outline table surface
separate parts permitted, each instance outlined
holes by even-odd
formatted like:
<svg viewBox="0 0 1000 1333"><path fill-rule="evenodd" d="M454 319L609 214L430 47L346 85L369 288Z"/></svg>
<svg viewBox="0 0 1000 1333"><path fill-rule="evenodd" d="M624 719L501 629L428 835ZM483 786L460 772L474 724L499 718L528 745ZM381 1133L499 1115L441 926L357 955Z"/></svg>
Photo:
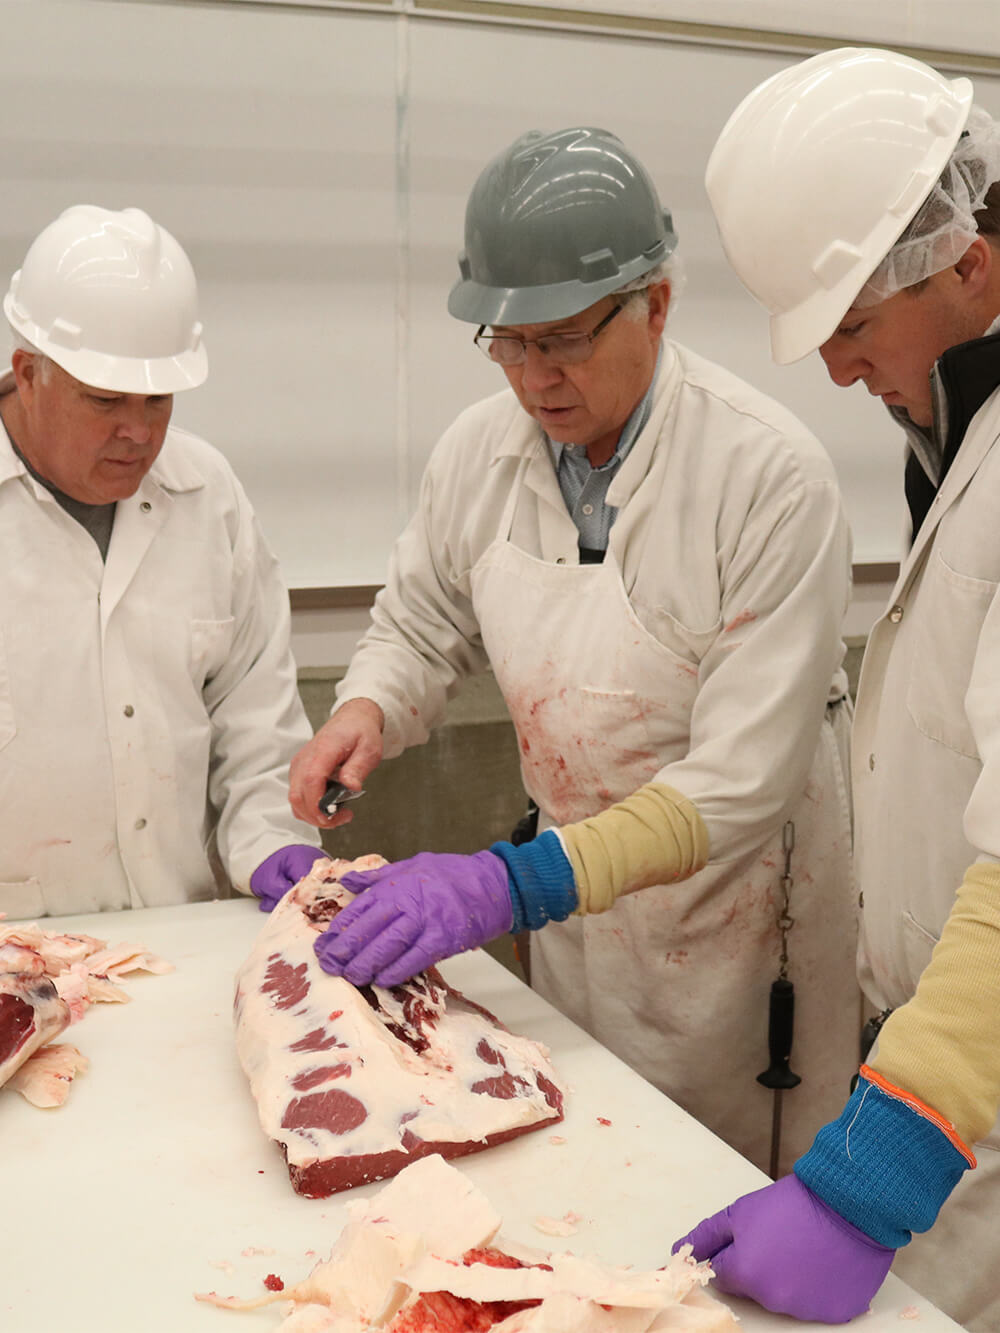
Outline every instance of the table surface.
<svg viewBox="0 0 1000 1333"><path fill-rule="evenodd" d="M9 1090L0 1094L6 1210L0 1323L5 1333L264 1333L280 1324L281 1305L241 1315L194 1301L196 1290L251 1297L264 1294L263 1277L274 1272L290 1287L326 1256L346 1219L345 1199L376 1192L377 1184L319 1201L294 1194L281 1153L263 1134L235 1049L231 1012L233 977L262 923L254 901L236 900L44 921L46 928L89 933L113 943L140 942L176 965L171 975L126 978L130 1004L96 1006L66 1034L92 1062L61 1109L38 1110ZM502 1234L527 1244L651 1270L663 1263L673 1240L735 1197L767 1183L762 1174L481 951L452 959L441 968L447 980L518 1031L545 1043L568 1090L565 1122L552 1133L548 1128L457 1162L504 1216ZM891 1275L863 1321L864 1333L913 1328L935 1333L959 1327ZM749 1303L730 1301L749 1333L775 1333L820 1328L768 1314ZM553 1239L535 1227L537 1217L561 1218L569 1211L581 1215L575 1235Z"/></svg>

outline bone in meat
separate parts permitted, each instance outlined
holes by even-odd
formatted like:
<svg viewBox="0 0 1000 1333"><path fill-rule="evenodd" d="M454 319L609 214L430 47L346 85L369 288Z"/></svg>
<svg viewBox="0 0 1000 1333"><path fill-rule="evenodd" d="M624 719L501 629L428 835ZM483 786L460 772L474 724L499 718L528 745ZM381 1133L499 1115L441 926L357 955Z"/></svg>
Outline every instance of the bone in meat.
<svg viewBox="0 0 1000 1333"><path fill-rule="evenodd" d="M315 1198L392 1175L430 1152L455 1157L480 1150L562 1119L563 1091L541 1045L511 1033L492 1015L448 986L435 968L398 987L357 987L320 969L313 947L317 934L352 896L335 881L361 863L321 861L274 909L236 980L237 1051L255 1097L263 1130L283 1148L295 1191ZM382 862L369 856L364 866Z"/></svg>
<svg viewBox="0 0 1000 1333"><path fill-rule="evenodd" d="M32 971L0 972L0 1086L4 1085L34 1052L60 1034L70 1023L70 1009L59 996L50 978Z"/></svg>

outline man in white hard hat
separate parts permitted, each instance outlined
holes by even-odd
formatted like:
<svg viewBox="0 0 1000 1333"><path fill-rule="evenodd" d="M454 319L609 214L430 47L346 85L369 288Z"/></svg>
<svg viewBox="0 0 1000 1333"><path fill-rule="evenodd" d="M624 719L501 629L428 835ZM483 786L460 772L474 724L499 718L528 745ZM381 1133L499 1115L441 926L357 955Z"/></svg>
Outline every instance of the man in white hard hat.
<svg viewBox="0 0 1000 1333"><path fill-rule="evenodd" d="M853 741L857 871L863 902L860 978L882 1024L877 1043L840 1118L823 1129L790 1176L736 1203L692 1232L695 1256L712 1260L721 1287L798 1317L841 1322L865 1309L893 1259L900 1275L975 1333L1000 1329L1000 1136L996 1122L1000 1092L1000 467L1000 127L972 102L973 86L888 50L844 49L815 57L772 78L748 96L724 128L708 165L707 186L727 254L740 278L770 313L773 357L787 363L817 348L837 385L861 384L883 400L907 436L906 488L914 533L887 610L871 632L862 671Z"/></svg>
<svg viewBox="0 0 1000 1333"><path fill-rule="evenodd" d="M813 437L786 410L662 334L677 284L676 234L644 166L608 131L579 127L520 138L485 167L468 200L465 251L448 309L476 327L475 342L508 381L502 392L466 410L445 434L429 463L416 515L399 541L369 629L350 666L331 719L293 764L292 808L309 820L331 772L356 788L380 760L426 739L463 677L492 667L515 723L526 789L541 809L541 836L466 856L424 854L348 882L361 893L316 946L322 965L359 983L393 984L441 958L509 931L543 929L531 939L531 981L537 990L720 1135L762 1165L769 1163L774 1093L756 1081L767 1062L769 995L782 967L782 925L791 923L789 972L799 988L794 1063L802 1086L784 1094L782 1160L790 1161L838 1099L853 1062L858 1018L847 799L837 738L847 723L840 630L849 576L849 539L831 464Z"/></svg>
<svg viewBox="0 0 1000 1333"><path fill-rule="evenodd" d="M139 209L69 208L39 234L11 283L3 306L15 339L11 370L0 381L0 866L0 911L13 918L166 905L254 889L268 907L321 855L315 831L291 817L285 794L289 759L310 733L299 698L290 650L287 596L244 492L223 457L205 442L169 426L174 393L200 385L207 373L193 269L177 241Z"/></svg>

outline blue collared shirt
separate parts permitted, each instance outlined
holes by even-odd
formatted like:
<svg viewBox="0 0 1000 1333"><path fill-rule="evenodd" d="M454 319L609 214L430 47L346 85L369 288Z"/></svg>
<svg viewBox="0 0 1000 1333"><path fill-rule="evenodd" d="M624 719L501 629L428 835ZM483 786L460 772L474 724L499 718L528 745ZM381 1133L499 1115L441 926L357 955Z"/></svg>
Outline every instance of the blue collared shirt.
<svg viewBox="0 0 1000 1333"><path fill-rule="evenodd" d="M606 463L593 468L589 462L586 445L562 444L548 440L562 495L580 535L580 547L606 551L611 527L617 516L617 508L606 503L607 492L613 479L650 416L654 386L663 351L658 354L656 368L648 390L623 427L614 454Z"/></svg>

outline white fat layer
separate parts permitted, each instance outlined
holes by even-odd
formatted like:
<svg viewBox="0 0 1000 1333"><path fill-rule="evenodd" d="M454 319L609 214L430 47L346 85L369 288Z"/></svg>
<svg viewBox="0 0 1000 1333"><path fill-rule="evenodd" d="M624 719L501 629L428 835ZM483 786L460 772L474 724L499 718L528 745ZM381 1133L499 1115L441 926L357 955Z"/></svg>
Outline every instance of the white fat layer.
<svg viewBox="0 0 1000 1333"><path fill-rule="evenodd" d="M561 1088L543 1045L510 1033L448 990L428 988L428 995L406 986L431 1017L420 1029L430 1044L421 1054L396 1037L352 984L322 971L314 952L316 932L301 909L318 897L352 898L329 880L359 866L359 862L321 862L271 913L237 979L237 1050L250 1082L265 1134L285 1144L289 1166L305 1167L319 1161L400 1150L406 1130L428 1143L477 1141L551 1120L554 1113L536 1084L539 1073ZM293 1098L335 1090L357 1099L368 1113L359 1125L341 1132L313 1128L288 1129L281 1122ZM303 1000L287 1009L277 1008L275 994L263 988L274 959L297 971L309 988ZM517 1082L517 1095L506 1099L471 1090L474 1085L507 1073ZM400 995L376 987L384 1011L402 1027L409 1027ZM296 1051L291 1048L307 1034L319 1030L339 1044L324 1051ZM297 1092L293 1084L313 1071L345 1065L348 1070ZM486 1062L476 1050L484 1040L499 1058ZM361 858L367 866L376 858Z"/></svg>
<svg viewBox="0 0 1000 1333"><path fill-rule="evenodd" d="M307 1279L285 1293L293 1307L277 1333L360 1333L377 1327L391 1333L398 1321L413 1328L407 1316L424 1292L443 1292L480 1302L499 1300L537 1300L542 1303L495 1323L493 1333L737 1333L738 1323L727 1307L702 1289L712 1272L690 1260L690 1246L670 1258L662 1269L647 1273L604 1265L594 1258L548 1254L510 1244L496 1235L501 1220L487 1200L462 1173L436 1155L411 1164L370 1200L357 1202L328 1259L317 1265ZM488 1244L509 1255L516 1249L551 1269L495 1267L481 1262L463 1263L461 1257ZM226 1298L214 1297L216 1304L230 1304Z"/></svg>

